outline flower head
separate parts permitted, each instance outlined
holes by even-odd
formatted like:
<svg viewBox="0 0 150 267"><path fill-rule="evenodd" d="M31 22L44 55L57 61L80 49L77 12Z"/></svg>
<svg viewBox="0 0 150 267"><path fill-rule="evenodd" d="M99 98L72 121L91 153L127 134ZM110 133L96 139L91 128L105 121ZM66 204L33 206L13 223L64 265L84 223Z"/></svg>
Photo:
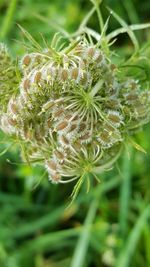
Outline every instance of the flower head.
<svg viewBox="0 0 150 267"><path fill-rule="evenodd" d="M87 173L98 173L111 167L120 154L122 146L127 136L136 129L150 120L150 100L149 91L143 90L138 81L128 77L120 78L119 74L118 67L113 64L109 55L106 55L102 48L96 45L92 45L84 38L72 45L72 43L61 51L57 51L51 48L26 54L20 61L19 66L22 77L19 83L17 94L13 94L7 102L7 108L1 116L1 129L5 132L11 135L15 135L26 144L28 157L30 161L38 160L44 164L49 174L50 180L55 183L63 183L71 181L78 178ZM4 91L3 86L7 85L7 81L9 73L9 66L7 67L4 78L5 82L1 88L0 93ZM7 51L1 45L1 56L7 62ZM15 79L12 79L10 84L15 83ZM11 64L11 74L14 70Z"/></svg>

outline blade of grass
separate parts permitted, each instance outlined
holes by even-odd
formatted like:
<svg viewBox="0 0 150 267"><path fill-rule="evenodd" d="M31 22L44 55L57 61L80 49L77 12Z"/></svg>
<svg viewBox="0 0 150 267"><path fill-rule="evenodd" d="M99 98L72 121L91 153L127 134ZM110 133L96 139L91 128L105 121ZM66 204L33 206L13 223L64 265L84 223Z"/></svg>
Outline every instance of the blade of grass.
<svg viewBox="0 0 150 267"><path fill-rule="evenodd" d="M55 232L55 233L46 234L38 237L33 240L27 242L24 247L24 250L27 250L27 254L28 253L35 251L39 251L43 250L48 249L50 244L52 244L56 238L58 242L60 240L58 239L70 237L75 235L75 236L79 234L83 228L82 227L78 227L78 228ZM120 178L118 177L116 178L111 180L103 184L102 186L98 185L99 186L95 188L93 198L95 199L93 205L92 203L92 207L94 207L96 213L97 198L98 200L99 198L99 196L103 194L104 194L117 186L120 181ZM24 229L26 228L22 227L23 230L19 230L18 235L16 231L16 235L20 236L21 238L21 232L26 234L28 233L30 232L31 233L29 234L34 233L35 226L37 231L41 229L41 226L39 223L40 227L36 226L36 221L33 225L33 222L30 228L28 223L29 230L26 230L26 233L24 231ZM55 218L52 217L54 217L51 213L51 219L49 225L51 224L51 220L54 223ZM79 202L83 203L83 198L81 198ZM94 213L92 216L94 217ZM92 209L93 208L89 209L92 210ZM92 213L92 211L89 212ZM60 209L59 212L60 214ZM92 227L94 230L93 226Z"/></svg>
<svg viewBox="0 0 150 267"><path fill-rule="evenodd" d="M140 21L139 17L136 11L136 9L134 5L133 0L129 0L127 1L123 1L123 4L127 12L129 18L132 24L133 23L139 23Z"/></svg>
<svg viewBox="0 0 150 267"><path fill-rule="evenodd" d="M34 252L38 252L42 253L44 251L48 251L50 250L50 246L55 243L59 245L59 243L63 240L68 239L66 238L71 238L78 235L81 231L82 227L79 227L75 228L64 230L53 232L46 234L44 234L34 239L30 242L28 241L20 250L20 254L21 252L23 256L24 253L30 254Z"/></svg>
<svg viewBox="0 0 150 267"><path fill-rule="evenodd" d="M120 199L119 218L119 222L120 230L122 237L125 237L128 227L128 215L130 202L131 192L131 176L132 178L131 171L132 153L132 149L130 146L129 150L124 152L122 170L122 181L120 189ZM130 159L128 154L128 153L130 153Z"/></svg>
<svg viewBox="0 0 150 267"><path fill-rule="evenodd" d="M126 22L117 14L111 9L108 7L108 9L111 13L113 17L117 20L122 27L126 29L126 31L128 34L134 46L135 52L136 53L139 49L139 45L136 37L134 33Z"/></svg>
<svg viewBox="0 0 150 267"><path fill-rule="evenodd" d="M76 266L80 267L84 265L83 264L88 247L90 239L91 230L91 226L93 221L95 217L96 212L98 205L98 199L95 199L91 204L86 218L84 224L83 229L80 236L75 249L71 264L70 266L72 267L76 267Z"/></svg>
<svg viewBox="0 0 150 267"><path fill-rule="evenodd" d="M0 39L5 39L7 36L10 30L13 23L13 19L17 5L17 0L11 0L8 7L7 12L4 18L3 23L1 27L0 35Z"/></svg>
<svg viewBox="0 0 150 267"><path fill-rule="evenodd" d="M150 266L150 228L148 222L145 226L144 231L145 246L146 256L147 262L147 266Z"/></svg>
<svg viewBox="0 0 150 267"><path fill-rule="evenodd" d="M57 208L57 209L42 217L35 221L32 221L32 223L27 223L23 225L19 228L13 231L10 237L11 238L21 238L25 236L27 236L41 230L42 229L46 228L44 227L49 227L57 222L62 216L64 210L64 206L59 207L61 208Z"/></svg>
<svg viewBox="0 0 150 267"><path fill-rule="evenodd" d="M135 250L141 234L148 219L149 217L150 219L150 205L147 205L140 216L135 225L133 229L128 237L127 241L125 245L122 249L117 261L116 267L127 267L131 266L130 264Z"/></svg>

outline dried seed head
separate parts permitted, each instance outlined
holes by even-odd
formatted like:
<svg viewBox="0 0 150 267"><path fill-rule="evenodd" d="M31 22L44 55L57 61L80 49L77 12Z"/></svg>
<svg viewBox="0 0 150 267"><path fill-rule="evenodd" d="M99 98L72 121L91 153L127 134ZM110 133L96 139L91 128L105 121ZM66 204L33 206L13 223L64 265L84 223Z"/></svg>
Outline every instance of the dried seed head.
<svg viewBox="0 0 150 267"><path fill-rule="evenodd" d="M55 161L53 160L47 160L46 162L46 166L48 170L48 171L55 172L57 171L57 165Z"/></svg>
<svg viewBox="0 0 150 267"><path fill-rule="evenodd" d="M81 144L84 143L88 144L89 143L92 141L92 136L90 132L87 132L87 133L81 136L79 140L80 140Z"/></svg>
<svg viewBox="0 0 150 267"><path fill-rule="evenodd" d="M117 69L115 64L110 64L110 70L113 71Z"/></svg>
<svg viewBox="0 0 150 267"><path fill-rule="evenodd" d="M85 122L81 122L80 124L79 122L78 128L78 132L80 136L82 136L86 134L87 132L87 124Z"/></svg>
<svg viewBox="0 0 150 267"><path fill-rule="evenodd" d="M53 123L53 122L51 118L49 118L46 120L46 124L49 130L50 128L51 130Z"/></svg>
<svg viewBox="0 0 150 267"><path fill-rule="evenodd" d="M136 118L142 118L148 115L149 114L149 110L150 108L149 108L146 106L141 104L139 105L134 107L134 113Z"/></svg>
<svg viewBox="0 0 150 267"><path fill-rule="evenodd" d="M97 57L95 59L96 63L101 63L103 61L104 57L102 54L103 53L101 53L97 54Z"/></svg>
<svg viewBox="0 0 150 267"><path fill-rule="evenodd" d="M139 99L139 97L138 93L133 93L131 92L125 95L125 99L128 104L132 104Z"/></svg>
<svg viewBox="0 0 150 267"><path fill-rule="evenodd" d="M31 141L32 140L34 136L33 129L32 128L28 128L25 126L24 125L20 132L22 138L27 141Z"/></svg>
<svg viewBox="0 0 150 267"><path fill-rule="evenodd" d="M62 81L66 81L68 78L68 70L66 69L62 69L60 74L60 78Z"/></svg>
<svg viewBox="0 0 150 267"><path fill-rule="evenodd" d="M57 162L62 163L64 162L66 155L65 151L59 148L57 148L53 153L55 158Z"/></svg>
<svg viewBox="0 0 150 267"><path fill-rule="evenodd" d="M103 130L98 137L98 139L97 140L101 143L102 147L107 148L112 146L113 144L111 140L111 136L109 132L105 130Z"/></svg>
<svg viewBox="0 0 150 267"><path fill-rule="evenodd" d="M78 121L79 119L79 115L77 114L72 114L70 118L70 121Z"/></svg>
<svg viewBox="0 0 150 267"><path fill-rule="evenodd" d="M39 83L41 79L42 75L43 74L39 71L37 71L34 77L34 83Z"/></svg>
<svg viewBox="0 0 150 267"><path fill-rule="evenodd" d="M42 60L42 56L38 54L37 53L34 57L34 60L35 62L40 64Z"/></svg>
<svg viewBox="0 0 150 267"><path fill-rule="evenodd" d="M79 75L79 69L77 68L73 68L71 72L71 78L75 80L77 80Z"/></svg>
<svg viewBox="0 0 150 267"><path fill-rule="evenodd" d="M8 122L10 125L11 126L16 126L17 124L17 120L12 118L9 118L8 116Z"/></svg>
<svg viewBox="0 0 150 267"><path fill-rule="evenodd" d="M74 122L75 123L71 123L69 128L67 132L67 133L71 134L69 133L75 133L78 129L78 125Z"/></svg>
<svg viewBox="0 0 150 267"><path fill-rule="evenodd" d="M50 173L49 178L50 179L52 183L56 184L60 182L61 178L61 175L58 173Z"/></svg>
<svg viewBox="0 0 150 267"><path fill-rule="evenodd" d="M47 102L42 106L42 112L48 111L47 110L52 108L55 104L56 103L52 100L51 100Z"/></svg>
<svg viewBox="0 0 150 267"><path fill-rule="evenodd" d="M68 126L68 122L66 121L65 121L58 123L56 126L56 130L58 131L62 131L67 130Z"/></svg>
<svg viewBox="0 0 150 267"><path fill-rule="evenodd" d="M73 119L73 115L71 114L67 114L69 113L65 114L65 120L70 121L74 120Z"/></svg>
<svg viewBox="0 0 150 267"><path fill-rule="evenodd" d="M8 105L8 114L9 112L12 113L13 115L17 115L18 111L18 106L14 98L15 97L12 97L9 102Z"/></svg>
<svg viewBox="0 0 150 267"><path fill-rule="evenodd" d="M23 90L27 92L30 88L30 80L27 78L25 78L22 83Z"/></svg>
<svg viewBox="0 0 150 267"><path fill-rule="evenodd" d="M107 107L111 109L119 109L121 105L120 106L120 102L119 99L113 98L110 97L105 103L105 107Z"/></svg>
<svg viewBox="0 0 150 267"><path fill-rule="evenodd" d="M3 114L0 118L0 128L4 133L8 134L12 134L13 130L14 132L14 127L10 127L12 126L8 123L8 118L7 114Z"/></svg>
<svg viewBox="0 0 150 267"><path fill-rule="evenodd" d="M31 62L31 57L29 55L25 55L22 61L22 64L25 66L29 66Z"/></svg>
<svg viewBox="0 0 150 267"><path fill-rule="evenodd" d="M119 127L121 124L122 122L123 124L123 118L121 114L117 111L115 111L109 110L107 117L107 120L111 122L109 123L113 123L111 124L115 126L115 127Z"/></svg>
<svg viewBox="0 0 150 267"><path fill-rule="evenodd" d="M115 130L114 126L113 126L110 124L106 122L103 124L103 129L104 129L108 132L113 132Z"/></svg>
<svg viewBox="0 0 150 267"><path fill-rule="evenodd" d="M45 70L45 76L46 74L45 80L46 78L47 83L53 84L54 80L55 81L57 74L58 70L55 68L51 66Z"/></svg>
<svg viewBox="0 0 150 267"><path fill-rule="evenodd" d="M62 146L68 148L66 147L70 147L70 143L69 139L65 136L64 135L60 135L58 141L59 139L59 141Z"/></svg>
<svg viewBox="0 0 150 267"><path fill-rule="evenodd" d="M91 47L87 49L87 56L92 58L95 54L95 48L93 47Z"/></svg>
<svg viewBox="0 0 150 267"><path fill-rule="evenodd" d="M82 145L80 141L78 140L74 142L73 145L74 149L78 152L81 151Z"/></svg>
<svg viewBox="0 0 150 267"><path fill-rule="evenodd" d="M56 108L53 113L53 115L54 119L60 118L60 116L64 114L64 108L62 107L58 108Z"/></svg>
<svg viewBox="0 0 150 267"><path fill-rule="evenodd" d="M137 81L133 80L132 79L130 84L133 91L134 90L138 88L138 86Z"/></svg>
<svg viewBox="0 0 150 267"><path fill-rule="evenodd" d="M89 85L92 79L90 73L88 72L83 72L82 75L81 80L80 78L81 85L85 86L85 87Z"/></svg>

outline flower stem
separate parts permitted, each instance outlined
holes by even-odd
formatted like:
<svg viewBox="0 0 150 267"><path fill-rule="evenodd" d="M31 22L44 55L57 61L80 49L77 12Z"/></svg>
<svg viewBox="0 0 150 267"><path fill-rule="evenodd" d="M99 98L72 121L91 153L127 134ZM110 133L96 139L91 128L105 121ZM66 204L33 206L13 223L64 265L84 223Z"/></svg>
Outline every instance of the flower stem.
<svg viewBox="0 0 150 267"><path fill-rule="evenodd" d="M101 88L102 84L103 86L104 81L103 80L99 80L93 88L89 94L91 97L94 97Z"/></svg>

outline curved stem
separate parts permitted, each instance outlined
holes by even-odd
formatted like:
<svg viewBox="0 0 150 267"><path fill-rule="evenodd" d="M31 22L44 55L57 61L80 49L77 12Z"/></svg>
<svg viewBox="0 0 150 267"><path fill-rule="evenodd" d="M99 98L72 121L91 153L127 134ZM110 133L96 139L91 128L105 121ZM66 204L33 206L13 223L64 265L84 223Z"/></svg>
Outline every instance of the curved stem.
<svg viewBox="0 0 150 267"><path fill-rule="evenodd" d="M122 151L123 147L124 146L121 146L118 152L115 157L114 157L109 161L101 166L95 167L93 170L94 173L98 173L98 174L104 171L109 168L116 162L120 155Z"/></svg>

